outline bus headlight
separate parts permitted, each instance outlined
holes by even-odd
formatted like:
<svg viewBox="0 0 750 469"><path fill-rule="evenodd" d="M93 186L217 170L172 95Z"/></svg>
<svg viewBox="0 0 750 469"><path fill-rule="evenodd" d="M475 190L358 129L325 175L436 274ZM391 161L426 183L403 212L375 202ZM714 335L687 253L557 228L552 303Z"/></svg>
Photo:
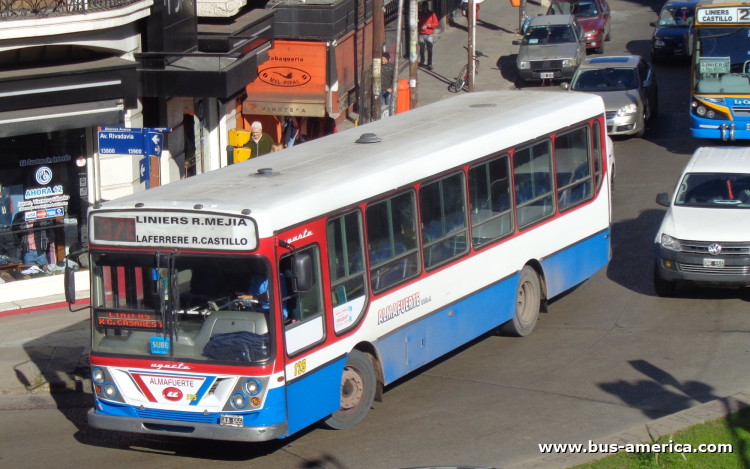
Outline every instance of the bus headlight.
<svg viewBox="0 0 750 469"><path fill-rule="evenodd" d="M700 116L705 116L707 112L707 109L703 106L700 105L696 107L696 113Z"/></svg>
<svg viewBox="0 0 750 469"><path fill-rule="evenodd" d="M243 393L239 392L237 392L232 396L231 400L232 406L238 409L242 409L246 407L247 403L247 399Z"/></svg>
<svg viewBox="0 0 750 469"><path fill-rule="evenodd" d="M706 113L706 117L711 118L711 119L715 117L716 113L712 110L709 109Z"/></svg>
<svg viewBox="0 0 750 469"><path fill-rule="evenodd" d="M111 383L108 383L104 385L103 390L105 395L110 398L115 398L117 395L117 390L115 386Z"/></svg>
<svg viewBox="0 0 750 469"><path fill-rule="evenodd" d="M617 116L620 117L627 116L635 114L638 110L638 108L637 104L633 103L630 104L625 106L624 106L617 111Z"/></svg>
<svg viewBox="0 0 750 469"><path fill-rule="evenodd" d="M100 368L95 368L92 373L92 378L94 382L98 384L102 384L104 382L105 376L104 371Z"/></svg>
<svg viewBox="0 0 750 469"><path fill-rule="evenodd" d="M529 69L530 67L530 62L526 61L518 61L518 68L521 69Z"/></svg>
<svg viewBox="0 0 750 469"><path fill-rule="evenodd" d="M259 393L261 389L261 385L259 381L253 378L251 378L245 381L244 387L245 391L251 396L255 396Z"/></svg>
<svg viewBox="0 0 750 469"><path fill-rule="evenodd" d="M680 241L666 234L662 234L661 243L664 248L675 251L681 251Z"/></svg>

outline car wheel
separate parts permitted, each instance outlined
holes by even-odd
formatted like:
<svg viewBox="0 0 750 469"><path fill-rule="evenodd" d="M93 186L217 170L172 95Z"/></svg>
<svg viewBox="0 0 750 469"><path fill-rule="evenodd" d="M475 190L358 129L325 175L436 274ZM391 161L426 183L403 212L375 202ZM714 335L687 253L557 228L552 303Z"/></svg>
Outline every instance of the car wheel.
<svg viewBox="0 0 750 469"><path fill-rule="evenodd" d="M516 79L515 82L515 86L517 89L521 89L527 85L526 80L519 75Z"/></svg>
<svg viewBox="0 0 750 469"><path fill-rule="evenodd" d="M635 135L633 136L637 138L641 138L644 136L646 128L646 119L645 110L642 115L642 118L640 122L640 128Z"/></svg>

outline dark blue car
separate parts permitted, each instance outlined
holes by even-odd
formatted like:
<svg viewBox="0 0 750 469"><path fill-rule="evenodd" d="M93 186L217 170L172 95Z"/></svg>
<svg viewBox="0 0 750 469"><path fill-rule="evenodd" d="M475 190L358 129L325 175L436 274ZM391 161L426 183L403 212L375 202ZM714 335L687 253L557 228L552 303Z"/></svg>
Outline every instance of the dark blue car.
<svg viewBox="0 0 750 469"><path fill-rule="evenodd" d="M661 10L658 21L650 24L656 28L652 36L651 45L652 62L656 62L673 57L690 57L692 53L692 44L694 29L694 17L697 0L688 1L681 0L677 1L668 1Z"/></svg>

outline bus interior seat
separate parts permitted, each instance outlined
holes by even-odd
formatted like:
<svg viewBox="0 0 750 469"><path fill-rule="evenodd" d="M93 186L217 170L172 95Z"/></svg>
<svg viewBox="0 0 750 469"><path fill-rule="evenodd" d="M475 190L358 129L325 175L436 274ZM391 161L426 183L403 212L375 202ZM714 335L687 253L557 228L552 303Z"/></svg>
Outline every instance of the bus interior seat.
<svg viewBox="0 0 750 469"><path fill-rule="evenodd" d="M246 331L261 335L268 333L268 325L266 319L266 313L262 313L253 311L217 311L209 315L205 320L198 333L192 340L196 353L201 352L210 339L215 335L236 332Z"/></svg>
<svg viewBox="0 0 750 469"><path fill-rule="evenodd" d="M392 284L396 283L407 276L408 270L408 258L405 257L394 262L379 267L372 272L371 276L374 291ZM375 265L391 258L390 251L390 246L387 242L380 250L370 254L371 265ZM406 248L404 244L395 242L394 247L395 255L398 256L406 252Z"/></svg>

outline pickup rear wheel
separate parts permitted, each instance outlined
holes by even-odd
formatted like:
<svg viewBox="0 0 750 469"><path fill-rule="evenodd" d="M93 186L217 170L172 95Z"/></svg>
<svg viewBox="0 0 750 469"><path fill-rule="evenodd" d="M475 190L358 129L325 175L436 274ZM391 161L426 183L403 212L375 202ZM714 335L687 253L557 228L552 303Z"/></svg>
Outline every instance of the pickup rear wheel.
<svg viewBox="0 0 750 469"><path fill-rule="evenodd" d="M338 430L351 428L363 420L372 406L376 392L377 380L372 361L369 355L357 350L352 350L347 358L342 375L340 409L335 412L323 423L330 428Z"/></svg>

